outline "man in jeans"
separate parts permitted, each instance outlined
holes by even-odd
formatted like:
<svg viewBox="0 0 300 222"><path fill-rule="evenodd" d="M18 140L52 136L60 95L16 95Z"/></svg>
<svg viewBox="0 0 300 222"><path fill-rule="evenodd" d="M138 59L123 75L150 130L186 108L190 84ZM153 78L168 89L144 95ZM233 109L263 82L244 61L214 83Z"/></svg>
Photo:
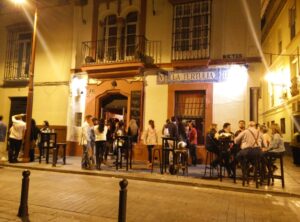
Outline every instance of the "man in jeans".
<svg viewBox="0 0 300 222"><path fill-rule="evenodd" d="M3 116L0 116L0 160L3 161L7 161L7 158L6 160L7 155L5 147L5 142L7 127L3 122L2 119L3 121Z"/></svg>
<svg viewBox="0 0 300 222"><path fill-rule="evenodd" d="M261 160L262 162L263 153L261 149L263 146L263 136L261 132L257 129L256 128L256 123L252 120L249 124L249 128L241 132L234 140L235 144L240 144L241 150L237 153L237 157L236 158L242 165L243 176L246 175L245 168L247 161L249 161L253 164L258 160L260 165Z"/></svg>
<svg viewBox="0 0 300 222"><path fill-rule="evenodd" d="M9 162L12 163L17 163L19 154L25 134L26 127L26 123L21 119L26 115L24 114L20 114L12 116L12 120L13 124L11 128L10 129L9 141L10 145L9 152Z"/></svg>

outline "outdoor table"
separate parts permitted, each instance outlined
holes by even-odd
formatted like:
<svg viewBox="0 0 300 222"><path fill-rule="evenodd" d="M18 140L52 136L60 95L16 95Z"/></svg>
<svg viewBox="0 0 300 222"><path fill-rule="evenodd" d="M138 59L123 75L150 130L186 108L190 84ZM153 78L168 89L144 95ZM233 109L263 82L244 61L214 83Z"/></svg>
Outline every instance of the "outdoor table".
<svg viewBox="0 0 300 222"><path fill-rule="evenodd" d="M168 166L167 158L169 158L169 152L172 152L173 156L173 164L175 161L175 156L174 151L177 147L178 142L177 138L172 137L168 137L164 136L162 138L162 160L161 169L161 173L162 175L165 171L166 173L167 164ZM172 148L169 147L169 141L173 142L172 143ZM165 145L168 144L168 146Z"/></svg>

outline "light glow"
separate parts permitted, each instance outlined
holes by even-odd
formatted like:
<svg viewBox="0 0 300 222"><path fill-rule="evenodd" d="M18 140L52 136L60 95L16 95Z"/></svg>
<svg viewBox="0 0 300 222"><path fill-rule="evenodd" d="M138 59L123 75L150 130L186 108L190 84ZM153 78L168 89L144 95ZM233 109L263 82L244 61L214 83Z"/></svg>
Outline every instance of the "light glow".
<svg viewBox="0 0 300 222"><path fill-rule="evenodd" d="M18 5L22 5L27 1L25 0L12 0L13 3Z"/></svg>
<svg viewBox="0 0 300 222"><path fill-rule="evenodd" d="M214 84L214 93L218 94L218 95L222 96L224 104L225 103L240 101L244 94L246 89L247 89L248 79L248 71L246 67L242 65L230 65L228 68L228 77L226 81Z"/></svg>

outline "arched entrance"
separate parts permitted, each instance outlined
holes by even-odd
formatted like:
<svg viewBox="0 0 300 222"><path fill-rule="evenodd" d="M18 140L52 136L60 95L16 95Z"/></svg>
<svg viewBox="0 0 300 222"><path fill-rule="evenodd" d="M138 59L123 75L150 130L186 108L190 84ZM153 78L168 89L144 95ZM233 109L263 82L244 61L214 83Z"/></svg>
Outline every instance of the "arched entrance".
<svg viewBox="0 0 300 222"><path fill-rule="evenodd" d="M120 120L123 120L126 124L127 119L128 107L128 97L120 93L116 92L112 92L105 95L99 98L99 109L98 113L100 118L110 119L111 118L116 118Z"/></svg>

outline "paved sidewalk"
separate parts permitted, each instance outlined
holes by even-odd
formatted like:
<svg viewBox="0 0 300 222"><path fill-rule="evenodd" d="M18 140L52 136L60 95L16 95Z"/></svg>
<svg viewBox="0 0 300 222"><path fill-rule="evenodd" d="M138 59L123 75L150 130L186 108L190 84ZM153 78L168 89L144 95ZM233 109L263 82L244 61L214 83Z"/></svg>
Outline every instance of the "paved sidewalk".
<svg viewBox="0 0 300 222"><path fill-rule="evenodd" d="M200 222L204 221L211 222L246 222L251 221L260 222L281 222L300 221L300 199L292 197L283 197L266 194L255 194L177 185L133 180L128 180L127 222L151 222L155 221L168 222ZM31 222L55 221L59 222L72 221L117 221L119 190L119 179L73 174L66 174L35 170L31 170L29 194L29 217ZM2 168L0 172L0 188L1 192L0 201L0 221L21 221L16 217L20 196L21 180L22 169L10 168Z"/></svg>
<svg viewBox="0 0 300 222"><path fill-rule="evenodd" d="M221 183L218 179L203 179L204 171L204 164L196 167L189 167L189 175L188 177L180 175L170 175L166 174L162 175L159 172L158 166L155 166L155 172L151 174L150 170L146 168L146 164L142 162L134 162L133 169L126 171L124 168L118 171L116 171L112 163L114 161L108 161L108 165L103 165L101 171L93 170L83 170L80 165L81 159L80 157L67 157L67 164L63 165L60 159L56 167L52 167L52 164L45 164L44 160L40 165L38 162L13 164L5 163L0 163L1 166L12 167L43 170L56 172L80 174L101 176L108 177L124 178L138 180L184 185L204 187L247 192L263 192L285 196L291 196L300 197L300 167L295 166L292 162L292 157L286 156L284 160L285 180L285 188L281 188L281 180L275 180L274 186L263 185L257 189L254 184L250 182L250 184L243 187L240 179L238 179L236 184L234 184L232 179L226 178L225 177Z"/></svg>

